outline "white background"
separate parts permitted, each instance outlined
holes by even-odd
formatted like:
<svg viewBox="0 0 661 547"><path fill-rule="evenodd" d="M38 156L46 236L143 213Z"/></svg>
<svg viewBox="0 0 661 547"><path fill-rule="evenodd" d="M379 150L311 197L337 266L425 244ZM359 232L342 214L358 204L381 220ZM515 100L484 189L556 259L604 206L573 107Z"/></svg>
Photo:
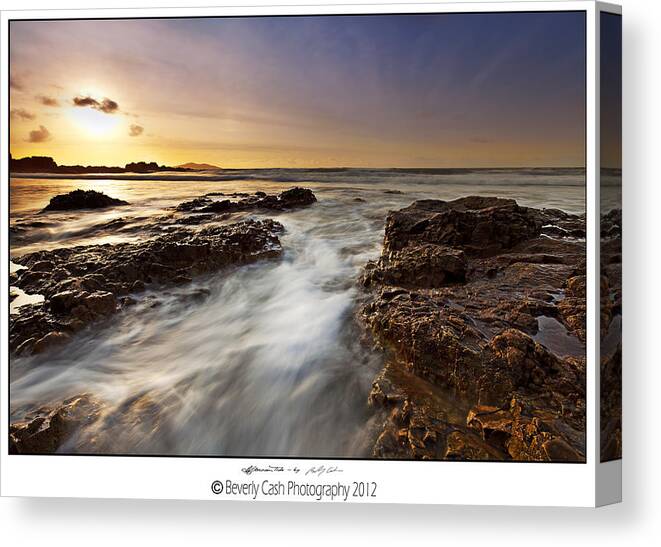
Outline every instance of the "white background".
<svg viewBox="0 0 661 547"><path fill-rule="evenodd" d="M624 92L625 312L624 334L625 338L624 504L600 509L558 509L412 506L382 506L220 502L0 499L0 529L7 544L46 542L50 545L85 543L111 545L156 542L160 545L194 545L231 542L306 544L336 544L340 542L386 542L509 545L532 543L536 545L641 545L661 538L661 505L656 501L661 462L656 402L661 385L656 347L661 331L659 318L659 218L659 178L652 162L661 154L661 140L658 136L659 106L652 101L661 97L659 71L661 48L661 6L656 0L624 0ZM2 9L104 7L173 7L186 5L183 0L146 0L114 2L61 0L57 1L4 0ZM288 4L322 4L318 1L280 0ZM200 0L187 5L219 5L223 3ZM240 0L225 0L225 5L239 5ZM274 3L250 0L249 5Z"/></svg>

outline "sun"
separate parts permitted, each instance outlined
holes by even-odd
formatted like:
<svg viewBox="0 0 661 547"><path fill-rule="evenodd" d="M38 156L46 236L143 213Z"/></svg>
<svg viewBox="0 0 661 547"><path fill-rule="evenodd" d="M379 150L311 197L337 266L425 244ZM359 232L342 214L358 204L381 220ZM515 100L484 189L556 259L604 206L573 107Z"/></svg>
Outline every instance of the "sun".
<svg viewBox="0 0 661 547"><path fill-rule="evenodd" d="M102 137L109 136L117 128L119 121L116 115L112 114L108 114L89 108L74 107L69 110L69 115L76 125L88 135L94 137Z"/></svg>

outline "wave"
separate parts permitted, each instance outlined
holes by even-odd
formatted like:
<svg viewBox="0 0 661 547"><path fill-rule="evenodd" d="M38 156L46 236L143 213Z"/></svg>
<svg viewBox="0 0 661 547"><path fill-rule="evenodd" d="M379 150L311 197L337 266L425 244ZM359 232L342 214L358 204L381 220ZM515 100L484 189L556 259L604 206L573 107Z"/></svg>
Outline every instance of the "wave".
<svg viewBox="0 0 661 547"><path fill-rule="evenodd" d="M499 184L506 180L508 184L543 184L567 186L579 186L585 184L585 168L389 168L385 169L357 168L345 168L314 168L222 169L191 172L173 172L163 171L146 174L134 173L102 173L88 174L40 173L22 173L12 174L12 178L67 179L98 180L118 180L196 182L266 181L288 183L318 182L323 183L358 183L367 184L389 182L421 184L430 183L456 182L457 178L471 178L470 183L478 185Z"/></svg>

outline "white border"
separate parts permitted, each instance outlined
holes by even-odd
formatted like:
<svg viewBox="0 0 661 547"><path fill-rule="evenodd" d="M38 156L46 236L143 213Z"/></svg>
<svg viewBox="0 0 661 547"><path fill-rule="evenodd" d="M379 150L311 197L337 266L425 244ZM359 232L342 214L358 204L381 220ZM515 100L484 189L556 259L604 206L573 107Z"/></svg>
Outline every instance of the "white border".
<svg viewBox="0 0 661 547"><path fill-rule="evenodd" d="M360 461L350 460L269 460L222 458L63 456L8 456L8 360L6 355L8 310L8 269L5 262L8 249L8 165L2 160L0 173L2 182L0 221L2 267L0 271L1 354L0 383L4 388L0 396L0 491L3 496L147 498L164 499L246 499L227 495L215 496L210 489L211 482L217 479L252 480L240 471L250 464L292 466L295 462L302 470L314 465L337 465L345 471L338 477L343 481L375 481L379 484L377 497L352 500L359 502L553 506L596 506L595 481L598 458L595 423L598 407L595 388L596 325L595 290L588 291L587 338L587 464L526 463ZM9 153L6 131L8 120L8 19L69 18L275 15L458 12L560 11L579 10L587 12L587 126L586 130L587 174L587 287L596 287L597 208L596 85L595 75L597 6L594 1L561 1L553 2L453 3L197 8L42 10L1 12L1 115L0 158L7 158ZM284 473L277 478L305 481L301 476ZM328 476L316 482L334 482L338 476ZM278 500L302 501L298 498L282 496Z"/></svg>

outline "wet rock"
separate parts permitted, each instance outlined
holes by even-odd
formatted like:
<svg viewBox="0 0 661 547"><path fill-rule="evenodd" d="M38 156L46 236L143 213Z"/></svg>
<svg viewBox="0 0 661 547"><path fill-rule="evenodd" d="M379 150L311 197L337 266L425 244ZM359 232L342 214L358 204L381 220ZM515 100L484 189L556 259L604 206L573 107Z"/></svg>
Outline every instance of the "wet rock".
<svg viewBox="0 0 661 547"><path fill-rule="evenodd" d="M279 211L311 205L317 201L313 192L309 189L295 187L276 195L268 195L263 192L257 192L253 195L245 194L235 194L234 197L241 197L236 202L228 199L214 200L209 196L216 196L216 193L210 194L179 204L175 210L182 212L204 213L209 214L228 213L260 209Z"/></svg>
<svg viewBox="0 0 661 547"><path fill-rule="evenodd" d="M451 423L444 412L436 412L423 401L408 398L395 404L387 415L382 427L382 431L376 440L373 449L373 456L377 458L397 459L430 460L449 459L447 460L470 459L497 461L505 459L504 453L486 443L467 427Z"/></svg>
<svg viewBox="0 0 661 547"><path fill-rule="evenodd" d="M46 350L54 346L62 344L69 340L70 336L63 332L54 331L47 334L35 342L32 348L32 352L36 354L41 353Z"/></svg>
<svg viewBox="0 0 661 547"><path fill-rule="evenodd" d="M562 430L553 425L554 417L547 414L552 420L547 423L542 412L538 412L534 409L528 408L524 411L524 407L519 400L513 398L508 407L502 408L486 406L475 406L469 413L467 417L467 425L477 430L488 444L497 446L506 451L512 459L519 461L554 461L577 462L584 461L585 457L583 453L569 444L568 440L572 440L571 436L563 434Z"/></svg>
<svg viewBox="0 0 661 547"><path fill-rule="evenodd" d="M540 344L533 341L531 337L517 329L507 329L491 339L489 343L482 352L481 362L490 374L482 375L478 380L480 400L498 402L518 388L534 389L539 386L543 386L546 381L563 372L564 367L563 362ZM568 374L572 367L567 366Z"/></svg>
<svg viewBox="0 0 661 547"><path fill-rule="evenodd" d="M88 395L81 395L66 400L60 405L54 408L43 408L26 416L24 420L18 421L10 425L9 434L10 453L21 454L42 454L55 453L79 430L97 420L102 406Z"/></svg>
<svg viewBox="0 0 661 547"><path fill-rule="evenodd" d="M503 249L508 249L520 242L533 238L540 234L542 226L541 220L527 208L519 206L514 200L472 196L448 202L437 200L420 200L401 210L389 213L386 223L386 234L384 242L384 250L389 251L399 250L412 243L430 243L455 247L476 254L494 254Z"/></svg>
<svg viewBox="0 0 661 547"><path fill-rule="evenodd" d="M90 294L80 292L81 300L78 306L72 310L73 315L78 317L90 315L90 320L94 320L100 317L112 315L117 309L117 299L111 292L105 291L97 291Z"/></svg>
<svg viewBox="0 0 661 547"><path fill-rule="evenodd" d="M482 405L478 405L469 412L467 418L467 425L476 429L481 433L484 440L502 449L506 449L507 440L511 437L512 431L512 417L508 410L501 409L497 407Z"/></svg>
<svg viewBox="0 0 661 547"><path fill-rule="evenodd" d="M621 209L614 209L601 216L601 235L602 239L621 239L622 221L622 213Z"/></svg>
<svg viewBox="0 0 661 547"><path fill-rule="evenodd" d="M467 262L463 251L440 245L425 244L413 247L407 247L399 251L395 251L380 258L378 262L373 262L367 265L365 273L362 278L363 284L367 286L377 283L399 286L429 288L439 287L454 282L463 282L465 279Z"/></svg>
<svg viewBox="0 0 661 547"><path fill-rule="evenodd" d="M531 337L538 332L538 317L547 316L562 322L578 347L585 339L585 244L581 237L585 218L550 209L541 210L519 206L514 200L484 197L468 197L452 201L422 200L387 216L382 257L366 266L362 281L370 295L361 313L376 342L410 374L376 378L370 399L375 408L401 407L408 400L417 424L434 429L429 423L446 423L435 435L444 439L434 457L451 458L545 460L550 459L578 461L584 458L585 401L585 359L558 355ZM397 417L391 416L384 424L384 435L375 445L380 456L414 454L411 438L404 444L392 425ZM420 404L420 381L450 392L450 399L437 396L425 398ZM467 402L462 419L443 419L460 401ZM481 436L476 446L474 434ZM516 412L510 409L516 400Z"/></svg>
<svg viewBox="0 0 661 547"><path fill-rule="evenodd" d="M41 212L56 211L63 211L85 209L94 209L128 205L128 202L108 196L104 193L91 190L86 191L78 189L66 194L54 196L49 203Z"/></svg>
<svg viewBox="0 0 661 547"><path fill-rule="evenodd" d="M585 342L586 336L586 323L587 311L586 288L586 276L584 274L570 277L564 286L565 298L558 303L558 309L565 325L577 335L581 341Z"/></svg>
<svg viewBox="0 0 661 547"><path fill-rule="evenodd" d="M33 271L38 272L49 272L53 270L54 269L54 265L51 261L45 260L44 261L40 261L35 263L32 267Z"/></svg>
<svg viewBox="0 0 661 547"><path fill-rule="evenodd" d="M18 353L25 354L38 350L42 351L64 338L50 336L54 332L69 336L90 324L112 316L127 302L123 297L143 291L147 286L187 284L196 276L230 267L279 256L282 251L278 235L283 229L281 224L272 220L247 220L233 224L209 227L193 231L181 227L164 235L137 243L91 245L40 251L13 258L15 262L26 267L17 272L14 284L28 293L44 295L45 301L41 304L22 306L18 313L10 316L10 349ZM44 267L48 262L50 270Z"/></svg>
<svg viewBox="0 0 661 547"><path fill-rule="evenodd" d="M294 188L281 192L278 199L284 207L292 207L309 205L317 201L315 196L311 190L309 189L298 187L294 187ZM262 196L263 198L267 196Z"/></svg>
<svg viewBox="0 0 661 547"><path fill-rule="evenodd" d="M475 460L480 461L501 461L504 459L501 453L494 450L488 445L480 442L472 436L462 431L456 430L447 436L446 449L442 459L461 461Z"/></svg>
<svg viewBox="0 0 661 547"><path fill-rule="evenodd" d="M467 458L487 460L503 460L506 454L488 445L465 423L465 414L468 409L461 400L451 397L449 392L409 371L404 363L390 360L375 380L369 398L369 404L376 411L385 410L381 431L373 445L373 456L383 458L410 459L458 459Z"/></svg>
<svg viewBox="0 0 661 547"><path fill-rule="evenodd" d="M55 313L61 314L70 312L75 305L78 299L79 293L71 290L67 290L54 294L50 299L50 308Z"/></svg>
<svg viewBox="0 0 661 547"><path fill-rule="evenodd" d="M581 462L585 460L584 455L578 452L568 444L565 440L560 437L555 437L546 441L541 445L548 461Z"/></svg>
<svg viewBox="0 0 661 547"><path fill-rule="evenodd" d="M183 301L192 301L198 303L200 303L204 301L210 296L211 292L209 289L199 287L185 292L179 292L174 295L179 299Z"/></svg>
<svg viewBox="0 0 661 547"><path fill-rule="evenodd" d="M451 431L444 420L431 418L422 408L409 400L405 400L402 404L395 406L391 411L386 421L382 432L377 439L373 448L373 456L379 458L402 459L439 459L445 450L447 434Z"/></svg>
<svg viewBox="0 0 661 547"><path fill-rule="evenodd" d="M557 209L543 209L539 213L543 223L542 229L542 233L554 237L565 237L586 238L585 225L585 215L573 215Z"/></svg>
<svg viewBox="0 0 661 547"><path fill-rule="evenodd" d="M601 326L600 347L600 445L602 462L622 458L622 328L621 324L622 300L622 212L617 208L601 216L600 268L601 278L600 301L600 322Z"/></svg>
<svg viewBox="0 0 661 547"><path fill-rule="evenodd" d="M600 371L600 423L601 431L600 440L602 461L622 458L622 350L620 341L615 352L611 354L602 355Z"/></svg>

